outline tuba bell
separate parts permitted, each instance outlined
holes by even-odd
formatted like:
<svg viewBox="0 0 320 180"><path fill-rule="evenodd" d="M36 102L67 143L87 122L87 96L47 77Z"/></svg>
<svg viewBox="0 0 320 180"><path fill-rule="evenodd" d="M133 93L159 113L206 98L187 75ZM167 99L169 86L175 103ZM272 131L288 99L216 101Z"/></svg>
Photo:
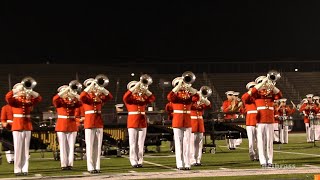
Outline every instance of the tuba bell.
<svg viewBox="0 0 320 180"><path fill-rule="evenodd" d="M77 80L72 80L69 84L70 89L77 93L80 93L82 89L82 87L81 83Z"/></svg>
<svg viewBox="0 0 320 180"><path fill-rule="evenodd" d="M190 71L187 71L182 74L183 81L187 84L192 85L194 82L196 78L195 74L194 73Z"/></svg>
<svg viewBox="0 0 320 180"><path fill-rule="evenodd" d="M28 76L24 78L23 78L21 82L21 83L26 90L32 90L37 84L37 83L32 77Z"/></svg>
<svg viewBox="0 0 320 180"><path fill-rule="evenodd" d="M148 89L148 86L152 84L153 82L153 81L150 75L146 74L144 74L140 76L140 82L142 86L140 88L144 89Z"/></svg>
<svg viewBox="0 0 320 180"><path fill-rule="evenodd" d="M280 73L279 72L275 70L272 70L268 72L267 75L268 80L272 81L275 85L275 82L279 80L281 77Z"/></svg>
<svg viewBox="0 0 320 180"><path fill-rule="evenodd" d="M201 96L203 96L205 98L210 97L212 94L212 89L208 86L203 86L200 88L200 92Z"/></svg>
<svg viewBox="0 0 320 180"><path fill-rule="evenodd" d="M100 74L96 76L95 79L96 84L100 86L101 87L106 87L109 83L109 79L106 75L102 74Z"/></svg>

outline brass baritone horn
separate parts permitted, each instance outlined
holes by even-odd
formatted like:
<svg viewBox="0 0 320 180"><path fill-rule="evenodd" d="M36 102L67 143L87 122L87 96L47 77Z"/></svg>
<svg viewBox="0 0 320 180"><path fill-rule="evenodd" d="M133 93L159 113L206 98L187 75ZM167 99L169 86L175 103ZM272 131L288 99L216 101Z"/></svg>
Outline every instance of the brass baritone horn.
<svg viewBox="0 0 320 180"><path fill-rule="evenodd" d="M140 76L140 81L143 86L147 87L153 83L153 81L151 77L151 76L148 75L148 74L144 74Z"/></svg>
<svg viewBox="0 0 320 180"><path fill-rule="evenodd" d="M21 82L21 83L25 89L30 90L32 90L37 84L37 83L32 77L28 76L24 78L23 78Z"/></svg>
<svg viewBox="0 0 320 180"><path fill-rule="evenodd" d="M210 97L212 94L212 89L210 87L206 86L202 86L200 89L200 93L202 97L203 96L205 98Z"/></svg>
<svg viewBox="0 0 320 180"><path fill-rule="evenodd" d="M274 70L272 70L267 73L267 77L270 81L275 82L281 78L281 76L279 72Z"/></svg>
<svg viewBox="0 0 320 180"><path fill-rule="evenodd" d="M81 83L77 80L72 80L69 84L70 89L76 92L76 93L80 93L82 89L82 87Z"/></svg>
<svg viewBox="0 0 320 180"><path fill-rule="evenodd" d="M195 81L196 77L194 73L190 71L187 71L182 74L183 81L187 84L191 85Z"/></svg>
<svg viewBox="0 0 320 180"><path fill-rule="evenodd" d="M98 85L101 87L106 87L109 83L109 78L107 76L103 74L100 74L95 77L95 81L97 84Z"/></svg>

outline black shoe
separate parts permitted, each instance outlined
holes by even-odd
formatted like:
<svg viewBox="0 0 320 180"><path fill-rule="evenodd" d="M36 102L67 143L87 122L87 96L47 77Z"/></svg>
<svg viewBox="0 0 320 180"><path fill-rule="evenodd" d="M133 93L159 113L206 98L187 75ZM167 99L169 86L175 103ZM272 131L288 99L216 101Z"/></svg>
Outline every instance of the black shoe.
<svg viewBox="0 0 320 180"><path fill-rule="evenodd" d="M261 164L262 169L263 168L267 168L267 164Z"/></svg>
<svg viewBox="0 0 320 180"><path fill-rule="evenodd" d="M144 166L142 164L138 164L137 166L138 168L142 168Z"/></svg>
<svg viewBox="0 0 320 180"><path fill-rule="evenodd" d="M15 176L22 176L24 174L22 173L15 173Z"/></svg>
<svg viewBox="0 0 320 180"><path fill-rule="evenodd" d="M95 169L96 173L101 173L101 170L96 170Z"/></svg>
<svg viewBox="0 0 320 180"><path fill-rule="evenodd" d="M14 164L14 161L10 161L9 164Z"/></svg>
<svg viewBox="0 0 320 180"><path fill-rule="evenodd" d="M73 167L71 166L67 166L67 170L72 170Z"/></svg>
<svg viewBox="0 0 320 180"><path fill-rule="evenodd" d="M95 174L95 170L92 170L87 172L91 173L89 174Z"/></svg>
<svg viewBox="0 0 320 180"><path fill-rule="evenodd" d="M259 161L258 157L257 159L254 159L255 161Z"/></svg>
<svg viewBox="0 0 320 180"><path fill-rule="evenodd" d="M23 176L28 176L28 172L23 172L23 174L22 172Z"/></svg>
<svg viewBox="0 0 320 180"><path fill-rule="evenodd" d="M184 170L191 170L191 168L189 167L185 167Z"/></svg>
<svg viewBox="0 0 320 180"><path fill-rule="evenodd" d="M200 163L196 163L196 166L202 166L202 164Z"/></svg>
<svg viewBox="0 0 320 180"><path fill-rule="evenodd" d="M68 170L68 167L61 167L61 170Z"/></svg>
<svg viewBox="0 0 320 180"><path fill-rule="evenodd" d="M182 167L180 167L176 169L180 170L184 170L184 168Z"/></svg>
<svg viewBox="0 0 320 180"><path fill-rule="evenodd" d="M132 165L133 168L138 168L138 165Z"/></svg>
<svg viewBox="0 0 320 180"><path fill-rule="evenodd" d="M268 162L267 167L273 167L273 166L270 162L269 164Z"/></svg>

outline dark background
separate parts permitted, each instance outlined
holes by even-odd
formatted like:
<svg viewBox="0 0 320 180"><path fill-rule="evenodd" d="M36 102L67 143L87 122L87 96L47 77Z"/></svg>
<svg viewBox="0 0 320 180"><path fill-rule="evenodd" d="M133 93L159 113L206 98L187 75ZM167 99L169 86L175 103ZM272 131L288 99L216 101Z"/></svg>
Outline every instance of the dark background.
<svg viewBox="0 0 320 180"><path fill-rule="evenodd" d="M123 65L136 64L144 64L173 63L176 68L184 65L207 64L218 67L218 64L228 64L220 68L210 68L210 71L228 71L229 64L237 61L247 64L257 63L278 64L282 67L293 64L291 69L309 62L306 67L312 68L311 71L318 67L320 56L320 23L319 1L304 0L298 1L281 0L273 1L231 1L227 0L193 1L164 1L153 0L149 1L105 1L101 2L85 1L1 1L0 21L1 47L0 59L2 63L80 63L81 59L87 63L107 63ZM233 71L244 68L236 66ZM206 65L200 65L199 70Z"/></svg>

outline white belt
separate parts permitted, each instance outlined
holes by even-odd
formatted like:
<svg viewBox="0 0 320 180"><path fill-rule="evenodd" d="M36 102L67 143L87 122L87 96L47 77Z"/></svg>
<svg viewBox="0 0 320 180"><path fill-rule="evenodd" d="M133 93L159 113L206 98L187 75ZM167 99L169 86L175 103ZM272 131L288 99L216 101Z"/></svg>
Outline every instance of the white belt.
<svg viewBox="0 0 320 180"><path fill-rule="evenodd" d="M203 119L203 117L201 116L191 116L191 119Z"/></svg>
<svg viewBox="0 0 320 180"><path fill-rule="evenodd" d="M101 113L101 111L93 110L89 110L84 112L86 113L84 114L92 114Z"/></svg>
<svg viewBox="0 0 320 180"><path fill-rule="evenodd" d="M13 123L13 120L7 120L7 123Z"/></svg>
<svg viewBox="0 0 320 180"><path fill-rule="evenodd" d="M246 114L255 114L259 112L256 110L250 110L246 112L248 113Z"/></svg>
<svg viewBox="0 0 320 180"><path fill-rule="evenodd" d="M73 119L75 118L75 116L68 116L62 115L58 115L58 118Z"/></svg>
<svg viewBox="0 0 320 180"><path fill-rule="evenodd" d="M190 111L178 110L174 110L173 113L177 113L190 114L192 112Z"/></svg>
<svg viewBox="0 0 320 180"><path fill-rule="evenodd" d="M270 106L272 107L268 106L260 106L256 108L258 109L256 110L262 110L267 109L274 110L274 107Z"/></svg>
<svg viewBox="0 0 320 180"><path fill-rule="evenodd" d="M17 118L21 117L25 117L30 118L31 116L32 115L19 114L13 114L13 117L19 117Z"/></svg>
<svg viewBox="0 0 320 180"><path fill-rule="evenodd" d="M145 112L135 111L131 111L133 112L128 112L128 115L132 115L141 114L145 114Z"/></svg>

